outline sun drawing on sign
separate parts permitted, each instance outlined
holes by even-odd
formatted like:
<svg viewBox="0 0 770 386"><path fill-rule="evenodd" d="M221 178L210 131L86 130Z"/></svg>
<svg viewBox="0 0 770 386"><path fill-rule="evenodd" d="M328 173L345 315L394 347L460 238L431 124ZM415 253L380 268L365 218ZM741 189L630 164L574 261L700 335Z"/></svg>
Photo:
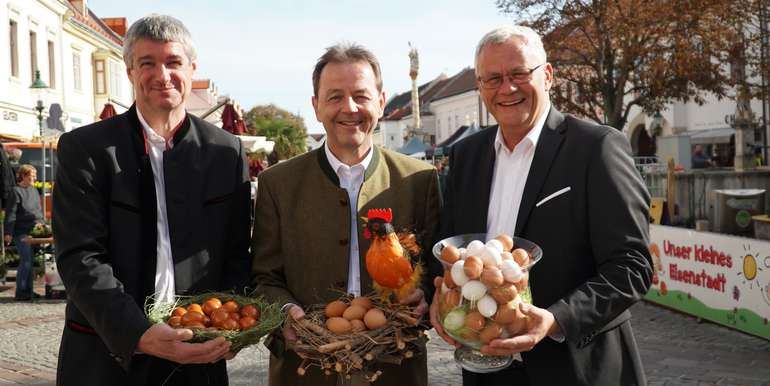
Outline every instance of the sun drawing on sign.
<svg viewBox="0 0 770 386"><path fill-rule="evenodd" d="M744 245L744 249L747 253L743 256L742 261L742 271L737 274L739 276L743 275L744 279L743 284L746 284L748 282L750 290L756 287L762 289L761 285L757 279L757 273L763 269L758 266L756 256L759 254L750 252L751 248L749 245ZM767 266L767 259L765 259L765 263Z"/></svg>

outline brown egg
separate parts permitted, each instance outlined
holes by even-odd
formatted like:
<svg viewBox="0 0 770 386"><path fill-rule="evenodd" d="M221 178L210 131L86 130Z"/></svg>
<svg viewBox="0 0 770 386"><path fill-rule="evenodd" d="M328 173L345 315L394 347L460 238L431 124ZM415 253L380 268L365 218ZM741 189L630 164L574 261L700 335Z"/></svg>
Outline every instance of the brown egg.
<svg viewBox="0 0 770 386"><path fill-rule="evenodd" d="M223 308L229 312L230 313L237 312L235 313L240 312L240 306L235 301L231 300L222 304L221 308Z"/></svg>
<svg viewBox="0 0 770 386"><path fill-rule="evenodd" d="M342 317L350 321L356 319L360 320L363 318L367 311L366 309L360 306L356 305L352 305L347 308L344 312Z"/></svg>
<svg viewBox="0 0 770 386"><path fill-rule="evenodd" d="M496 288L490 289L490 294L495 300L499 304L504 304L509 302L516 298L518 291L515 285L510 283L506 283Z"/></svg>
<svg viewBox="0 0 770 386"><path fill-rule="evenodd" d="M366 297L355 297L351 302L351 306L359 306L367 310L371 309L373 306L373 304L370 298Z"/></svg>
<svg viewBox="0 0 770 386"><path fill-rule="evenodd" d="M444 278L444 283L448 288L452 289L457 287L456 283L453 281L451 273L447 270L445 270L444 273L443 280Z"/></svg>
<svg viewBox="0 0 770 386"><path fill-rule="evenodd" d="M512 255L511 252L505 251L501 253L501 256L503 261L508 260L514 260Z"/></svg>
<svg viewBox="0 0 770 386"><path fill-rule="evenodd" d="M236 321L236 322L240 320L241 316L238 312L230 312L228 316L229 316L229 318Z"/></svg>
<svg viewBox="0 0 770 386"><path fill-rule="evenodd" d="M325 314L327 318L337 317L341 317L348 306L347 304L339 300L330 302L325 309Z"/></svg>
<svg viewBox="0 0 770 386"><path fill-rule="evenodd" d="M187 306L187 311L189 312L193 311L198 312L202 314L204 313L200 304L194 303L191 304Z"/></svg>
<svg viewBox="0 0 770 386"><path fill-rule="evenodd" d="M177 316L181 317L182 316L186 313L188 312L186 308L182 307L177 307L173 310L172 315L173 316Z"/></svg>
<svg viewBox="0 0 770 386"><path fill-rule="evenodd" d="M517 316L518 307L518 303L515 299L513 301L506 303L498 305L497 311L494 317L495 322L504 325L512 323Z"/></svg>
<svg viewBox="0 0 770 386"><path fill-rule="evenodd" d="M194 322L196 323L191 323L187 325L183 326L186 328L193 329L205 329L206 327L206 326L199 322Z"/></svg>
<svg viewBox="0 0 770 386"><path fill-rule="evenodd" d="M250 316L242 316L238 322L241 330L245 330L254 327L256 324L256 320L254 317Z"/></svg>
<svg viewBox="0 0 770 386"><path fill-rule="evenodd" d="M484 284L490 289L496 288L504 283L504 278L500 269L496 267L485 267L482 272L481 276L480 281Z"/></svg>
<svg viewBox="0 0 770 386"><path fill-rule="evenodd" d="M506 330L511 336L515 336L520 334L526 329L527 319L517 308L517 315L511 323L506 326Z"/></svg>
<svg viewBox="0 0 770 386"><path fill-rule="evenodd" d="M220 328L226 330L238 330L240 326L238 321L231 319L227 319L222 323Z"/></svg>
<svg viewBox="0 0 770 386"><path fill-rule="evenodd" d="M462 297L461 292L457 289L453 289L449 291L442 294L441 295L439 306L439 311L441 315L444 315L452 310L459 305Z"/></svg>
<svg viewBox="0 0 770 386"><path fill-rule="evenodd" d="M485 324L485 318L482 314L477 311L474 311L467 314L465 318L465 322L464 323L465 327L475 331L481 331Z"/></svg>
<svg viewBox="0 0 770 386"><path fill-rule="evenodd" d="M483 261L478 257L474 256L470 256L465 260L463 268L466 275L470 280L474 280L479 278L482 272L483 268Z"/></svg>
<svg viewBox="0 0 770 386"><path fill-rule="evenodd" d="M221 301L217 298L214 297L209 299L205 301L202 307L202 309L205 315L211 315L212 312L216 309L220 308L222 305Z"/></svg>
<svg viewBox="0 0 770 386"><path fill-rule="evenodd" d="M183 326L188 326L194 323L198 323L203 324L204 320L204 316L203 313L195 311L189 311L181 317L180 321Z"/></svg>
<svg viewBox="0 0 770 386"><path fill-rule="evenodd" d="M352 328L352 332L361 332L366 330L366 326L364 322L361 320L355 319L350 321Z"/></svg>
<svg viewBox="0 0 770 386"><path fill-rule="evenodd" d="M526 267L529 262L529 255L526 250L525 250L521 248L518 248L514 250L513 249L512 253L514 260L522 267Z"/></svg>
<svg viewBox="0 0 770 386"><path fill-rule="evenodd" d="M492 340L498 338L503 333L503 328L498 324L494 322L490 322L479 334L479 338L482 343L487 344Z"/></svg>
<svg viewBox="0 0 770 386"><path fill-rule="evenodd" d="M221 327L222 323L226 320L229 319L229 313L225 310L220 308L213 311L210 318L211 318L211 325L215 327Z"/></svg>
<svg viewBox="0 0 770 386"><path fill-rule="evenodd" d="M352 327L351 323L347 320L341 317L332 317L326 320L326 325L327 329L333 333L337 335L341 335L348 334L352 331Z"/></svg>
<svg viewBox="0 0 770 386"><path fill-rule="evenodd" d="M519 292L523 292L528 286L528 280L529 274L527 273L529 272L525 273L523 279L516 283L515 284L516 287Z"/></svg>
<svg viewBox="0 0 770 386"><path fill-rule="evenodd" d="M514 243L512 237L508 235L504 234L501 234L495 237L495 238L503 244L504 251L510 251L513 247Z"/></svg>
<svg viewBox="0 0 770 386"><path fill-rule="evenodd" d="M441 252L441 260L445 263L450 265L455 263L456 261L460 259L460 252L458 248L454 246L450 245L444 248Z"/></svg>
<svg viewBox="0 0 770 386"><path fill-rule="evenodd" d="M364 316L363 320L367 328L371 330L377 329L382 327L386 324L387 320L383 312L377 308L373 308L368 311Z"/></svg>
<svg viewBox="0 0 770 386"><path fill-rule="evenodd" d="M173 316L168 319L167 324L173 328L177 328L181 326L181 316Z"/></svg>
<svg viewBox="0 0 770 386"><path fill-rule="evenodd" d="M460 333L460 338L461 338L466 341L472 342L476 342L479 341L479 332L477 331L472 330L468 329L464 329L462 333Z"/></svg>

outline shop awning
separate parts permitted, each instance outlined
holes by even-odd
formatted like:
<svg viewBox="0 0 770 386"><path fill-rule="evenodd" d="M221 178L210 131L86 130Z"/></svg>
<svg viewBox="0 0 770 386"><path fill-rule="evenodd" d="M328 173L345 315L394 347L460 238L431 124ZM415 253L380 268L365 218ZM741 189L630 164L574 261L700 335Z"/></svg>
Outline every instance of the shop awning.
<svg viewBox="0 0 770 386"><path fill-rule="evenodd" d="M723 128L719 128L696 131L689 132L691 146L692 145L701 144L701 145L716 144L726 144L730 142L730 137L735 134L735 128L724 127Z"/></svg>

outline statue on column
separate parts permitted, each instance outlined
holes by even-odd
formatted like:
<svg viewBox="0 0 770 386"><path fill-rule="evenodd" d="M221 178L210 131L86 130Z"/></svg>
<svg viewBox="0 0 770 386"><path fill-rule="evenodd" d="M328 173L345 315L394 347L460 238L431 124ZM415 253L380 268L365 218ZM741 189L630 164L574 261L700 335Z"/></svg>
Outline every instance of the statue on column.
<svg viewBox="0 0 770 386"><path fill-rule="evenodd" d="M415 133L421 128L420 113L420 109L418 89L416 80L418 74L419 64L418 51L409 41L410 52L409 50L410 66L410 76L412 80L412 104L413 126L411 132Z"/></svg>

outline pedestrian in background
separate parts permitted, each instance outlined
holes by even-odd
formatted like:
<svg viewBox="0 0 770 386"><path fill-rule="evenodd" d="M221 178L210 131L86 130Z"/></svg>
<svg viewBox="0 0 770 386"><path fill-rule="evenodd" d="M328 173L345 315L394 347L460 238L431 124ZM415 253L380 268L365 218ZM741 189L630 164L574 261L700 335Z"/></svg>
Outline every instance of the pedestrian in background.
<svg viewBox="0 0 770 386"><path fill-rule="evenodd" d="M4 241L7 246L13 239L19 258L19 264L17 270L15 300L20 301L26 301L41 297L33 292L33 283L34 279L32 270L33 262L33 247L26 241L35 225L44 223L39 191L33 186L37 176L37 170L31 165L25 164L20 166L16 175L17 186L13 187L5 208L4 233Z"/></svg>

